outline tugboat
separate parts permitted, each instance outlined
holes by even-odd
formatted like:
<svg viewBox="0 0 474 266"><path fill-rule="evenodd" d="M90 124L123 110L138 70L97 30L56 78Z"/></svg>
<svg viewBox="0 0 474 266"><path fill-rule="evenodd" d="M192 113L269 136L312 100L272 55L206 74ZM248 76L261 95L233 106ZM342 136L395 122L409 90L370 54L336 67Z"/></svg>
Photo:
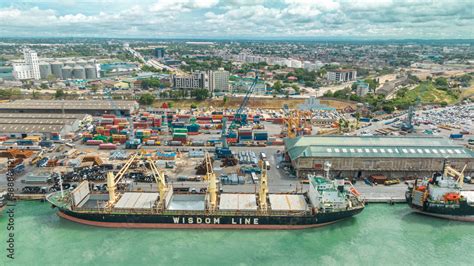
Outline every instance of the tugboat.
<svg viewBox="0 0 474 266"><path fill-rule="evenodd" d="M422 180L418 179L408 185L408 189L405 195L407 202L412 209L422 214L446 219L470 222L474 222L474 191L468 191L462 190L464 180L464 176L463 172L466 167L460 172L449 166L448 167L445 161L442 173L436 173L430 178L426 178Z"/></svg>
<svg viewBox="0 0 474 266"><path fill-rule="evenodd" d="M131 157L120 171L116 174L110 171L107 175L108 194L91 191L88 181L84 181L72 191L59 191L48 195L47 199L53 206L58 208L58 215L64 219L88 225L107 227L132 228L172 228L176 229L193 228L206 229L210 228L227 229L300 229L323 226L351 217L361 212L364 208L364 204L353 187L342 179L333 180L326 177L313 176L309 177L309 188L307 192L275 193L268 193L267 179L267 171L262 160L260 163L261 173L257 193L220 193L209 154L205 155L207 189L202 192L185 193L175 191L171 185L167 183L163 173L158 170L153 160L149 157L146 163L142 165L151 171L158 185L158 192L128 192L119 186L123 184L122 179L129 166L139 159L136 154Z"/></svg>

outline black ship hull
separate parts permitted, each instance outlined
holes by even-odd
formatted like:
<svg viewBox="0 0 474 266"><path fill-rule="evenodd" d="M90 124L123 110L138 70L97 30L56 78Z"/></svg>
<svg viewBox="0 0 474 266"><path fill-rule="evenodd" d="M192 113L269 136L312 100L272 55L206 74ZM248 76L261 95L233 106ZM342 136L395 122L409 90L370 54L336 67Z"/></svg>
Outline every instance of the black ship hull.
<svg viewBox="0 0 474 266"><path fill-rule="evenodd" d="M297 216L253 215L216 215L210 214L194 215L190 215L147 214L112 213L92 212L77 212L66 209L59 209L58 215L63 218L75 222L94 226L124 228L168 228L172 229L193 228L199 228L204 229L209 228L232 229L300 229L323 226L329 224L354 216L362 211L363 207L342 211L323 213L318 213L314 215Z"/></svg>
<svg viewBox="0 0 474 266"><path fill-rule="evenodd" d="M423 214L435 217L447 219L454 220L469 222L474 222L474 206L470 205L465 201L461 201L458 203L448 203L424 201L423 206L419 206L412 203L411 197L407 197L407 201L410 207L417 212Z"/></svg>

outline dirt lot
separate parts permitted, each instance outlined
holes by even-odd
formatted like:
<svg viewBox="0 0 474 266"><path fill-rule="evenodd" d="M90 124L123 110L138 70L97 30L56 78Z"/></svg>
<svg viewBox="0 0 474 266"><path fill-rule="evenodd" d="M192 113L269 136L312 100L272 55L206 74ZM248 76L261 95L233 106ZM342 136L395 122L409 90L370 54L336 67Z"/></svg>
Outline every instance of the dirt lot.
<svg viewBox="0 0 474 266"><path fill-rule="evenodd" d="M222 99L211 99L203 101L189 100L178 100L156 101L154 105L156 107L160 107L164 102L171 103L173 108L188 108L194 103L197 107L230 108L237 108L240 104L242 102L242 98L238 97L227 98L226 104ZM299 99L269 98L250 98L247 106L251 108L277 109L281 109L284 104L288 104L289 108L296 108L300 104L304 103L305 99ZM321 100L321 103L328 105L337 109L341 109L351 105L354 109L356 104L341 101L333 100Z"/></svg>

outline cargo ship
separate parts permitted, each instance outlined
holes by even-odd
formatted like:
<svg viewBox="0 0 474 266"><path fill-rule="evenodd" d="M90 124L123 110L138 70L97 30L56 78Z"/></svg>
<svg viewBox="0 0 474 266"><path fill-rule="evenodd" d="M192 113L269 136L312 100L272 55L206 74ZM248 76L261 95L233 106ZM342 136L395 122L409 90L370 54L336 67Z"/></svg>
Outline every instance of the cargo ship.
<svg viewBox="0 0 474 266"><path fill-rule="evenodd" d="M110 171L107 175L108 193L98 193L91 191L88 181L84 181L71 191L59 191L48 195L47 199L53 206L58 208L58 215L65 219L88 225L107 227L132 228L210 228L233 229L299 229L323 226L351 217L361 212L364 208L364 204L356 190L348 182L341 179L332 180L326 177L314 176L309 176L309 188L306 192L278 193L268 193L267 169L263 166L257 193L223 193L219 191L216 177L212 169L212 161L207 153L205 159L207 173L205 177L207 188L200 192L190 193L174 191L172 185L167 183L163 173L159 171L153 161L149 158L146 165L152 172L158 187L156 192L128 192L120 188L121 180L127 168L137 156L133 155L116 175Z"/></svg>
<svg viewBox="0 0 474 266"><path fill-rule="evenodd" d="M446 219L470 222L474 222L474 191L462 190L464 179L464 170L460 172L449 166L448 167L445 162L442 173L436 173L430 178L418 179L413 183L409 184L406 194L406 200L410 207L417 212L427 215Z"/></svg>

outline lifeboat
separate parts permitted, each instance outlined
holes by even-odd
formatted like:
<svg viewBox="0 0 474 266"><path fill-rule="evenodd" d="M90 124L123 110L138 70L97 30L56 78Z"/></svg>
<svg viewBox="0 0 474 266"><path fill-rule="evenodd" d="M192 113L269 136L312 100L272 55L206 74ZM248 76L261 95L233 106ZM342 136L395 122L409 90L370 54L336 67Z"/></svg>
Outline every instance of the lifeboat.
<svg viewBox="0 0 474 266"><path fill-rule="evenodd" d="M446 193L444 196L445 201L459 201L461 197L459 193Z"/></svg>

